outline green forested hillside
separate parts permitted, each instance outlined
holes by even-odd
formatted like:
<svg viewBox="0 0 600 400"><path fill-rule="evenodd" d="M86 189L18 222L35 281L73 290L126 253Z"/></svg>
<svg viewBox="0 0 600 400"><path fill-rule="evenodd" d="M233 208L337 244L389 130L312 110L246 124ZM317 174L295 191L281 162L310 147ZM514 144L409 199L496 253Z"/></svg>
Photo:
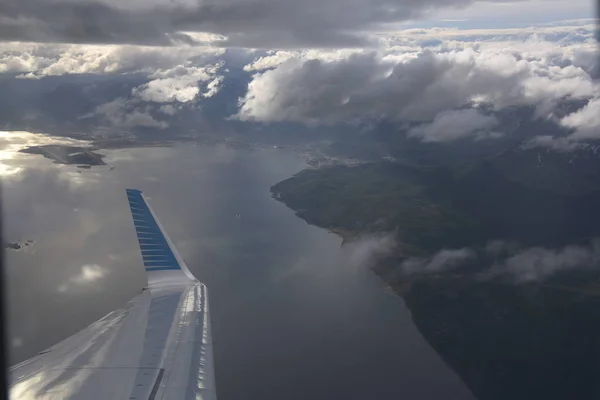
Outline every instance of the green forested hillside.
<svg viewBox="0 0 600 400"><path fill-rule="evenodd" d="M272 187L274 197L285 203L307 222L342 233L348 241L364 233L388 232L396 238L397 245L391 254L374 266L374 270L404 299L423 335L451 367L455 369L480 400L531 399L600 399L600 384L594 376L600 369L600 276L596 268L564 270L543 279L522 283L506 278L481 278L498 261L485 255L484 246L494 239L514 243L523 248L538 247L557 249L567 245L584 244L600 234L600 185L598 161L591 152L572 159L571 155L532 151L517 151L463 165L426 167L387 162L374 163L351 167L340 166L304 171ZM411 257L428 257L443 249L454 249L468 247L478 256L462 268L426 274L405 274L402 269L402 262Z"/></svg>

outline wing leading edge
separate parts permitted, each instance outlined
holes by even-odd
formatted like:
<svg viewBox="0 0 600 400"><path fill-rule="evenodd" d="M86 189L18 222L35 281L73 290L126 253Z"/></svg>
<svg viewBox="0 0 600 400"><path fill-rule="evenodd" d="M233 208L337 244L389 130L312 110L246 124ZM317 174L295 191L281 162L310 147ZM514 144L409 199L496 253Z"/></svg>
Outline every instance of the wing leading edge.
<svg viewBox="0 0 600 400"><path fill-rule="evenodd" d="M11 399L141 399L145 400L172 399L193 399L216 400L207 288L193 277L139 190L128 189L127 194L148 279L148 288L121 309L112 312L88 327L32 358L11 368L10 375L11 387Z"/></svg>

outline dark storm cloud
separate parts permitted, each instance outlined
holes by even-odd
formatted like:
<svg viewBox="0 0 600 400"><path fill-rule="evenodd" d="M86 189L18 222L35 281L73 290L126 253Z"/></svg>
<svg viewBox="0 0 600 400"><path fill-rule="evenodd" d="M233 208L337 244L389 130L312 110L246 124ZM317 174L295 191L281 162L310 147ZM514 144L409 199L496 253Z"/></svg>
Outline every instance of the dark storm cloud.
<svg viewBox="0 0 600 400"><path fill-rule="evenodd" d="M357 31L368 29L379 24L401 21L417 17L438 7L459 7L469 5L474 0L318 0L299 1L291 0L245 0L205 1L183 0L167 2L146 1L118 2L110 0L86 0L77 2L70 0L7 0L0 5L0 40L82 43L129 43L163 45L178 43L193 43L194 39L182 32L209 32L226 36L225 45L293 47L297 46L334 47L348 47L365 44L364 39L356 35Z"/></svg>
<svg viewBox="0 0 600 400"><path fill-rule="evenodd" d="M167 20L146 11L137 13L130 10L120 10L105 4L90 1L81 3L27 0L9 0L0 4L0 38L7 40L46 42L99 43L129 43L166 45L170 44L169 35L172 31Z"/></svg>

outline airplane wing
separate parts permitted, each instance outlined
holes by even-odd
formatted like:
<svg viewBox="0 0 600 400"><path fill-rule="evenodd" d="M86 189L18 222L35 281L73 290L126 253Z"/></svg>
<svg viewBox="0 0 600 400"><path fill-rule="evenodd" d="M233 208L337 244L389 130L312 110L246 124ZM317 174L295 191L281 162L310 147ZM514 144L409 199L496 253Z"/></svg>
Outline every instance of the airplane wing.
<svg viewBox="0 0 600 400"><path fill-rule="evenodd" d="M134 400L182 399L215 400L216 396L207 290L205 286L194 278L139 190L127 189L127 195L148 279L148 287L124 307L109 314L81 331L30 359L10 369L10 398L15 399L128 399Z"/></svg>

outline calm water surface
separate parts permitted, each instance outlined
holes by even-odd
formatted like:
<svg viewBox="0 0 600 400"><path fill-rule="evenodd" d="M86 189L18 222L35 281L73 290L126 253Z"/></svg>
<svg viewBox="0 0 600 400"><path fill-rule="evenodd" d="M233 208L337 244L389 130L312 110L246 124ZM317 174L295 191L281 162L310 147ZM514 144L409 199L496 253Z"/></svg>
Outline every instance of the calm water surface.
<svg viewBox="0 0 600 400"><path fill-rule="evenodd" d="M238 150L222 147L174 147L105 151L109 166L78 171L75 166L59 166L34 155L22 160L25 169L4 179L6 237L20 240L33 239L35 243L20 251L7 252L13 362L18 362L70 335L131 298L143 285L142 267L124 193L126 186L142 189L191 269L209 288L218 393L220 400L343 399L472 399L472 395L420 336L400 298L384 293L382 283L365 266L350 247L341 247L341 239L296 217L292 211L270 197L269 187L306 167L301 160L277 150Z"/></svg>

